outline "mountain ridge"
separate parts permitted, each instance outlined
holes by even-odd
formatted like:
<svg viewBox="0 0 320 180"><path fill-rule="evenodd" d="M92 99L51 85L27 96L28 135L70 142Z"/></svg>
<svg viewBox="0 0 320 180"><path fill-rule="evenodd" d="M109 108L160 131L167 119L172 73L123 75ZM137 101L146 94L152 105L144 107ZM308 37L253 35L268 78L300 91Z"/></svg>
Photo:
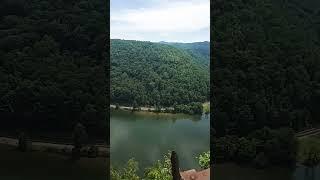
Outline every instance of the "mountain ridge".
<svg viewBox="0 0 320 180"><path fill-rule="evenodd" d="M170 106L181 104L188 104L196 102L204 102L208 100L209 96L209 71L201 65L197 64L194 58L186 51L180 48L165 44L141 41L127 40L119 40L111 39L111 102L135 106L136 105L140 106L145 105Z"/></svg>

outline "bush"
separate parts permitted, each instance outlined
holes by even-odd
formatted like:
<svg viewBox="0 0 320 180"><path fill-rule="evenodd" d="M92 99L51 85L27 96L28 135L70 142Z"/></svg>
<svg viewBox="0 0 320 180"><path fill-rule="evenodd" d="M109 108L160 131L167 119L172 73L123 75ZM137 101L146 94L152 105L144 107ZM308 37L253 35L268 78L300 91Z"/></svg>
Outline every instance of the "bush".
<svg viewBox="0 0 320 180"><path fill-rule="evenodd" d="M114 180L121 180L125 179L132 180L140 180L140 178L137 174L138 169L139 170L138 164L137 160L136 162L133 158L129 160L126 165L123 169L119 169L113 168L111 165L111 179Z"/></svg>
<svg viewBox="0 0 320 180"><path fill-rule="evenodd" d="M163 159L161 160L156 161L151 167L145 169L144 173L144 177L139 177L138 173L137 173L139 169L138 164L138 162L133 159L133 158L128 161L126 165L123 169L117 169L111 166L111 179L114 180L141 180L139 179L148 180L171 180L173 179L171 173L171 152L169 151L168 153L164 155ZM206 169L210 167L210 151L208 151L201 154L196 158L199 160L199 164L202 168Z"/></svg>
<svg viewBox="0 0 320 180"><path fill-rule="evenodd" d="M210 151L206 152L205 152L199 155L199 157L197 157L198 161L199 164L201 168L206 169L210 167Z"/></svg>
<svg viewBox="0 0 320 180"><path fill-rule="evenodd" d="M170 162L171 153L169 152L168 151L167 155L164 155L164 159L162 161L158 160L152 167L146 169L145 175L146 179L155 180L172 180L171 169L171 160Z"/></svg>

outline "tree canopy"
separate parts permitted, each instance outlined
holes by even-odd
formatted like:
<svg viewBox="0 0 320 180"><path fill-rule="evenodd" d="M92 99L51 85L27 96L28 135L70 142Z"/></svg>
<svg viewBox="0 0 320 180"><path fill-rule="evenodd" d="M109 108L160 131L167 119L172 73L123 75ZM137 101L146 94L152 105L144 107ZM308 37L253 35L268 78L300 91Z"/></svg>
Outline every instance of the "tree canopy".
<svg viewBox="0 0 320 180"><path fill-rule="evenodd" d="M209 69L210 59L210 42L206 41L205 42L201 42L185 43L164 42L159 42L162 43L167 44L184 50L192 56L194 61L200 64Z"/></svg>
<svg viewBox="0 0 320 180"><path fill-rule="evenodd" d="M213 50L212 59L213 65L212 78L212 97L214 118L212 122L213 149L220 151L213 154L221 153L221 157L215 157L225 160L249 161L264 167L265 163L278 164L286 164L295 160L296 149L294 133L290 129L297 131L319 124L320 88L320 43L319 24L320 20L319 1L313 0L302 1L292 0L234 0L226 1L213 1L213 8L211 22L212 29L211 33ZM263 133L272 134L267 137L258 136ZM237 147L236 149L230 148L226 152L226 146Z"/></svg>
<svg viewBox="0 0 320 180"><path fill-rule="evenodd" d="M230 1L215 1L212 22L213 49L212 60L214 64L212 75L213 108L218 119L215 127L218 136L224 135L227 131L245 135L254 130L266 126L273 128L290 127L299 130L312 124L319 123L320 87L320 43L319 24L320 20L319 5L315 8L299 1L285 0L280 1L270 0L255 1L249 0L232 0ZM308 0L309 3L317 1Z"/></svg>
<svg viewBox="0 0 320 180"><path fill-rule="evenodd" d="M1 117L4 124L0 127L14 129L18 126L27 127L34 131L66 131L71 132L74 124L81 120L92 135L96 135L105 138L107 126L106 117L106 89L107 85L106 76L106 50L107 26L105 18L106 5L104 1L92 0L70 0L66 1L38 0L31 1L27 0L6 0L0 4L0 106L2 110Z"/></svg>
<svg viewBox="0 0 320 180"><path fill-rule="evenodd" d="M209 70L197 63L193 56L184 50L167 44L113 39L111 43L111 88L110 92L111 98L111 103L117 103L131 106L136 103L139 106L155 106L172 107L176 105L187 105L198 102L202 103L209 100Z"/></svg>

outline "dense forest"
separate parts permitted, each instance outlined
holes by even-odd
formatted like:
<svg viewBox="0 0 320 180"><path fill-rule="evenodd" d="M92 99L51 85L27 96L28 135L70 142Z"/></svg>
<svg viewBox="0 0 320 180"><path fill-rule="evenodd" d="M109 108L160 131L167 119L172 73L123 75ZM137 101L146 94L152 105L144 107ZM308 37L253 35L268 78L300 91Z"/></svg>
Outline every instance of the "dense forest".
<svg viewBox="0 0 320 180"><path fill-rule="evenodd" d="M294 132L319 124L320 88L320 2L315 0L300 1L294 0L231 0L227 1L219 0L212 2L213 8L211 22L212 30L211 34L213 50L212 56L213 70L211 75L213 103L212 110L214 117L212 124L212 146L214 161L225 161L258 162L262 165L271 164L286 164L295 161L296 146Z"/></svg>
<svg viewBox="0 0 320 180"><path fill-rule="evenodd" d="M209 100L209 70L198 62L189 52L181 48L177 48L168 44L126 40L121 40L113 39L111 42L111 86L110 95L112 104L117 103L121 105L136 106L172 107L174 107L176 111L181 112L194 114L195 113L201 113L202 103Z"/></svg>
<svg viewBox="0 0 320 180"><path fill-rule="evenodd" d="M206 42L202 42L184 43L166 42L161 41L160 43L172 45L173 46L184 50L190 54L193 58L194 61L198 63L209 69L210 59L210 42L204 41Z"/></svg>
<svg viewBox="0 0 320 180"><path fill-rule="evenodd" d="M90 136L96 136L105 141L108 133L106 117L106 92L107 88L106 65L107 24L105 19L106 5L104 1L94 0L70 0L66 1L58 0L3 0L0 4L0 106L1 112L0 117L2 130L13 131L23 128L33 133L50 132L54 133L63 132L70 134L73 127L77 121L81 121L87 128Z"/></svg>

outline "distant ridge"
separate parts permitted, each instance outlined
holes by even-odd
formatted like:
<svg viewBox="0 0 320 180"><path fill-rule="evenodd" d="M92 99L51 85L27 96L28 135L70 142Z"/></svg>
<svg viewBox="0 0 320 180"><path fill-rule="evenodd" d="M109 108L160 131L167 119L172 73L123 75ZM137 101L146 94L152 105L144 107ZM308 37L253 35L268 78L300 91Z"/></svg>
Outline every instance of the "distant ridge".
<svg viewBox="0 0 320 180"><path fill-rule="evenodd" d="M210 43L209 41L197 42L188 43L170 42L161 41L158 43L162 44L166 44L169 45L185 50L188 54L192 56L195 61L196 62L208 68L210 63Z"/></svg>

